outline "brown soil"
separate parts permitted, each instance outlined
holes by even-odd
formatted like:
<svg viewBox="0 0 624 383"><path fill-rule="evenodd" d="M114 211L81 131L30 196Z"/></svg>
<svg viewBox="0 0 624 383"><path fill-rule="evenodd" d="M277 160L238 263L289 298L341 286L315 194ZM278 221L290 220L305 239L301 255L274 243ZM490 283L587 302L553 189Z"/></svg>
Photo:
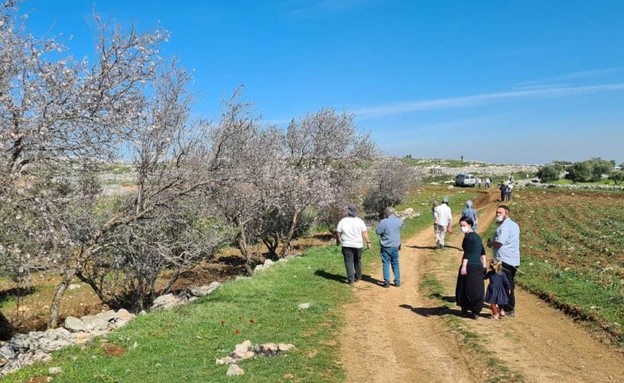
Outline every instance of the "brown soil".
<svg viewBox="0 0 624 383"><path fill-rule="evenodd" d="M60 277L42 273L33 275L33 290L21 294L7 282L0 286L0 300L19 297L18 305L2 310L12 327L14 332L23 333L37 330L41 331L46 329L49 315L50 304L57 285L60 281ZM244 261L240 256L228 255L220 258L218 262L204 263L189 271L185 272L173 287L174 292L179 292L191 287L205 285L215 281L222 281L244 273ZM80 317L86 315L98 313L109 309L106 305L102 304L91 288L77 280L76 282L81 288L66 291L61 304L60 321L62 321L68 316Z"/></svg>
<svg viewBox="0 0 624 383"><path fill-rule="evenodd" d="M15 288L12 282L5 280L0 282L0 303L5 300L17 299L19 303L2 309L2 312L12 327L13 332L20 333L26 333L32 331L42 331L46 329L49 316L50 304L56 288L60 281L60 277L44 273L35 273L32 279L33 287L30 291L22 292ZM224 281L245 273L244 259L236 249L227 249L215 261L202 263L193 269L184 273L172 288L174 293L182 292L190 287L195 287L209 284L214 281ZM91 288L76 279L75 283L79 284L81 288L66 291L61 304L60 323L68 316L80 317L105 311L109 309L106 305L102 304ZM311 237L299 239L293 244L292 253L298 253L311 246L325 245L328 239L322 233ZM258 246L255 250L258 254L265 250L264 246ZM262 262L268 253L258 257L257 261ZM0 334L0 338L10 338L11 334ZM162 277L167 277L168 272L164 272ZM161 280L157 285L163 285Z"/></svg>
<svg viewBox="0 0 624 383"><path fill-rule="evenodd" d="M433 229L427 229L404 241L400 262L402 286L386 289L378 284L382 281L381 260L374 262L372 275L353 286L357 301L344 307L347 326L341 338L341 361L347 372L347 381L355 383L372 382L594 382L620 382L624 374L624 357L614 349L592 338L585 328L531 294L516 288L517 314L516 318L490 319L490 310L484 310L478 320L459 317L459 307L448 308L438 299L428 299L420 286L424 273L433 274L444 286L443 300L453 302L456 274L461 258L461 234L458 229L456 217L453 233L447 235L447 248L436 251ZM498 193L484 193L474 204L479 209L480 229L487 228L493 220ZM472 332L481 340L479 352L468 346L464 338L465 332ZM493 367L491 358L498 358L502 367ZM500 375L496 369L507 371Z"/></svg>

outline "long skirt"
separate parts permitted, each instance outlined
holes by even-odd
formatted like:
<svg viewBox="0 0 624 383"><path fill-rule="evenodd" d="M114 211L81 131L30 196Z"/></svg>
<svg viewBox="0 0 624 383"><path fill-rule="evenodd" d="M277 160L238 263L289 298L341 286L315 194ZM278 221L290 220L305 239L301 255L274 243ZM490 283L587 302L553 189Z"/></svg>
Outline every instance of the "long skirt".
<svg viewBox="0 0 624 383"><path fill-rule="evenodd" d="M456 304L461 307L463 311L470 311L475 314L480 313L483 307L485 290L484 288L483 269L482 265L467 265L467 275L461 275L461 265L458 274L456 289Z"/></svg>

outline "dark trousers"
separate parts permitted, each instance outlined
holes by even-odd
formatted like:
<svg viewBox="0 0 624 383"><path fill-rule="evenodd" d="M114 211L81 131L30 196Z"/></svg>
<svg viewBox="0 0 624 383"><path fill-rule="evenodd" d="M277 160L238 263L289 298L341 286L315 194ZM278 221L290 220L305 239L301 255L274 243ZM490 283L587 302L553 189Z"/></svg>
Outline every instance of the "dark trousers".
<svg viewBox="0 0 624 383"><path fill-rule="evenodd" d="M515 309L515 285L514 278L518 268L503 262L502 265L502 270L506 275L511 285L511 294L508 295L508 304L504 306L504 310L508 313L512 313Z"/></svg>
<svg viewBox="0 0 624 383"><path fill-rule="evenodd" d="M342 247L342 252L344 259L347 275L348 283L352 283L356 280L360 280L362 277L362 267L361 263L362 253L362 248Z"/></svg>

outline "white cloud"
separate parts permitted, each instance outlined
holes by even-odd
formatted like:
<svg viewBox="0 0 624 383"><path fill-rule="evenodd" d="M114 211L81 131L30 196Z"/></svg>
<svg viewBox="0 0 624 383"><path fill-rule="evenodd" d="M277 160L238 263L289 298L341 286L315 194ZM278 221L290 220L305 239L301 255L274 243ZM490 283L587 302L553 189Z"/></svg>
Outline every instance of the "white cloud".
<svg viewBox="0 0 624 383"><path fill-rule="evenodd" d="M580 71L561 75L548 78L544 78L540 79L522 82L517 84L517 88L538 87L549 86L544 84L551 84L557 82L598 76L612 73L622 69L615 67L613 68L609 68L594 70Z"/></svg>
<svg viewBox="0 0 624 383"><path fill-rule="evenodd" d="M353 113L360 118L366 119L405 113L434 110L462 108L481 105L509 99L520 98L555 97L566 97L597 93L619 91L624 90L624 83L617 83L613 84L606 84L587 86L570 86L548 87L481 94L440 99L416 101L404 102L375 106L354 110Z"/></svg>

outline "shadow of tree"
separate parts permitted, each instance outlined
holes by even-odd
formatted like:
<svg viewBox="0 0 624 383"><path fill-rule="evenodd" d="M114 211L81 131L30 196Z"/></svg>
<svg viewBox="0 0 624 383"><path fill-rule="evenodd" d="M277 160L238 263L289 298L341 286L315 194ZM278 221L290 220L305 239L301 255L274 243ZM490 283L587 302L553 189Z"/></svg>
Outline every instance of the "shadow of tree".
<svg viewBox="0 0 624 383"><path fill-rule="evenodd" d="M0 302L3 302L8 300L11 298L23 297L29 295L30 295L36 292L36 289L33 287L30 287L26 288L13 288L7 289L0 291Z"/></svg>

